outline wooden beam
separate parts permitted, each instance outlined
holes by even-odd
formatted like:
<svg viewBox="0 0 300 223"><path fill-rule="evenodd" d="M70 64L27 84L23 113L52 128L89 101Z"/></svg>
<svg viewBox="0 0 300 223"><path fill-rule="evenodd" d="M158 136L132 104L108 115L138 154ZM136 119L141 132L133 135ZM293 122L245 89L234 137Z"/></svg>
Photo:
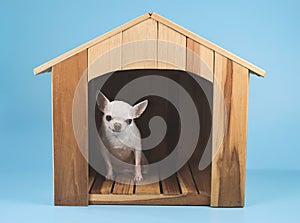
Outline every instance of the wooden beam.
<svg viewBox="0 0 300 223"><path fill-rule="evenodd" d="M178 69L185 70L186 66L186 37L180 33L176 31L161 23L158 23L158 68L161 69Z"/></svg>
<svg viewBox="0 0 300 223"><path fill-rule="evenodd" d="M181 195L183 194L175 195L161 195L163 194L155 195L122 195L116 194L118 195L112 194L107 195L97 194L89 194L89 204L122 204L145 205L209 205L209 197L196 194L189 194Z"/></svg>
<svg viewBox="0 0 300 223"><path fill-rule="evenodd" d="M89 171L89 180L88 187L88 191L91 191L93 185L97 176L97 172L94 170L90 168Z"/></svg>
<svg viewBox="0 0 300 223"><path fill-rule="evenodd" d="M102 75L112 71L120 70L121 68L121 55L122 33L120 32L108 38L89 48L88 49L88 81L100 75Z"/></svg>
<svg viewBox="0 0 300 223"><path fill-rule="evenodd" d="M198 163L190 162L190 166L193 177L194 180L198 190L199 194L210 197L211 193L211 165L210 165L203 170L199 170L198 165Z"/></svg>
<svg viewBox="0 0 300 223"><path fill-rule="evenodd" d="M176 174L173 175L161 181L162 186L162 190L163 194L180 194L180 191L178 183Z"/></svg>
<svg viewBox="0 0 300 223"><path fill-rule="evenodd" d="M198 192L193 178L188 164L185 164L179 171L177 174L182 194L198 194Z"/></svg>
<svg viewBox="0 0 300 223"><path fill-rule="evenodd" d="M187 40L187 61L186 70L198 75L211 82L213 82L213 70L214 52L210 49L189 38Z"/></svg>
<svg viewBox="0 0 300 223"><path fill-rule="evenodd" d="M74 95L79 81L87 68L87 50L85 50L60 63L56 64L53 68L52 82L53 92L53 142L54 164L54 199L55 205L88 205L88 185L89 181L88 176L88 163L80 151L77 144L73 130L73 117L72 112ZM79 115L77 117L82 127L80 136L80 140L87 140L79 142L81 146L85 146L81 150L86 153L88 149L87 136L87 78L85 75L86 80L80 90L81 93L79 102L81 103Z"/></svg>
<svg viewBox="0 0 300 223"><path fill-rule="evenodd" d="M115 194L133 194L134 188L134 184L132 176L129 174L119 174L121 175L117 175L116 179L112 193ZM121 182L123 183L120 183Z"/></svg>
<svg viewBox="0 0 300 223"><path fill-rule="evenodd" d="M218 207L240 207L244 206L245 175L246 149L247 122L248 106L248 92L249 70L242 66L221 55L216 53L215 58L215 65L213 109L213 131L212 135L213 141L213 154L215 154L212 164L212 179L211 206ZM221 106L224 99L225 104L225 108Z"/></svg>
<svg viewBox="0 0 300 223"><path fill-rule="evenodd" d="M141 195L145 194L152 195L160 194L160 187L159 182L153 182L155 183L147 184L143 184L145 185L139 184L137 183L135 187L135 194Z"/></svg>
<svg viewBox="0 0 300 223"><path fill-rule="evenodd" d="M122 32L122 70L129 69L134 69L157 68L157 21L150 18Z"/></svg>

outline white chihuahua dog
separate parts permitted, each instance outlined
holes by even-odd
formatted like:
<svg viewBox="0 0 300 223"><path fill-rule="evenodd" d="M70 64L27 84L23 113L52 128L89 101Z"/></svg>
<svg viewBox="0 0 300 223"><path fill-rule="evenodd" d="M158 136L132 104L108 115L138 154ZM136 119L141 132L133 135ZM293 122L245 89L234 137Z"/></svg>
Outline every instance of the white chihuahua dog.
<svg viewBox="0 0 300 223"><path fill-rule="evenodd" d="M145 100L133 106L132 106L125 102L121 101L109 101L105 95L100 91L98 91L97 98L97 104L99 109L104 113L101 126L99 131L102 141L106 148L101 148L101 152L105 162L107 171L106 179L113 180L114 178L114 165L112 165L111 155L124 162L132 164L135 166L135 171L134 181L142 181L143 179L141 165L148 163L147 160L142 151L141 139L140 132L133 120L139 117L145 110L148 104L148 100Z"/></svg>

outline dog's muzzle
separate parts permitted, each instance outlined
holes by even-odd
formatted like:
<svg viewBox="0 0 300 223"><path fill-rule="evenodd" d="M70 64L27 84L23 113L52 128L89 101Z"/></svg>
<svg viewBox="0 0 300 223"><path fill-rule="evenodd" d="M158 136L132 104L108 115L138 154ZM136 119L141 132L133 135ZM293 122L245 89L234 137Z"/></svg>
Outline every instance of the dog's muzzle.
<svg viewBox="0 0 300 223"><path fill-rule="evenodd" d="M120 132L120 131L122 127L123 126L119 123L114 123L114 131L116 132Z"/></svg>

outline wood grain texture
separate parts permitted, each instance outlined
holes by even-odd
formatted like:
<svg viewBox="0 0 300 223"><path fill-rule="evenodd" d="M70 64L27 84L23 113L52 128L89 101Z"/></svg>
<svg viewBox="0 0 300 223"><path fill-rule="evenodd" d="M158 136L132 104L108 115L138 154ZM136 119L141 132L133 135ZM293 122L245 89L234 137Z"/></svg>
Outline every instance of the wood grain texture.
<svg viewBox="0 0 300 223"><path fill-rule="evenodd" d="M91 191L93 185L95 181L97 174L97 172L91 168L89 170L89 180L88 187L88 191Z"/></svg>
<svg viewBox="0 0 300 223"><path fill-rule="evenodd" d="M88 49L88 81L100 75L102 75L112 71L120 70L121 69L121 65L122 33L120 32L101 42L93 46Z"/></svg>
<svg viewBox="0 0 300 223"><path fill-rule="evenodd" d="M114 185L114 187L112 193L115 194L133 194L134 188L134 184L132 176L128 174L129 175L122 174L118 175L116 179L117 179ZM119 183L122 182L124 183Z"/></svg>
<svg viewBox="0 0 300 223"><path fill-rule="evenodd" d="M197 187L196 189L195 183L193 178L188 164L185 164L178 172L177 174L182 194L198 194Z"/></svg>
<svg viewBox="0 0 300 223"><path fill-rule="evenodd" d="M210 81L211 82L213 82L213 68L214 52L210 49L189 38L187 38L187 61L186 70L198 75Z"/></svg>
<svg viewBox="0 0 300 223"><path fill-rule="evenodd" d="M161 181L162 189L163 194L180 194L180 190L179 188L176 174L173 175Z"/></svg>
<svg viewBox="0 0 300 223"><path fill-rule="evenodd" d="M176 174L161 182L162 186L162 191L160 191L159 182L146 185L135 185L135 190L133 190L132 185L124 184L115 182L112 188L112 181L105 180L103 176L99 175L98 174L89 195L89 204L123 204L146 205L209 205L210 201L210 197L202 194L198 194L195 185L193 185L193 179L189 168L186 164L180 171L181 176L178 176L178 181L176 178ZM109 189L103 194L103 187L106 182L111 182ZM131 178L120 175L125 181L131 182ZM177 185L179 181L180 186Z"/></svg>
<svg viewBox="0 0 300 223"><path fill-rule="evenodd" d="M102 175L98 174L96 176L93 184L90 191L90 194L110 194L112 191L113 185L113 181L109 180L106 180Z"/></svg>
<svg viewBox="0 0 300 223"><path fill-rule="evenodd" d="M105 181L104 177L98 174L95 177L94 182L91 188L90 193L93 194L99 194L101 193L101 189L104 181Z"/></svg>
<svg viewBox="0 0 300 223"><path fill-rule="evenodd" d="M53 68L52 82L53 90L53 136L54 170L54 199L55 205L88 205L88 163L82 155L79 149L73 132L72 117L73 99L76 87L85 70L87 67L87 50L86 50L62 62L57 64ZM82 103L80 115L78 118L82 119L83 126L81 131L85 132L87 141L87 85L81 95L83 104ZM83 144L86 148L80 148L87 153L87 142Z"/></svg>
<svg viewBox="0 0 300 223"><path fill-rule="evenodd" d="M122 44L123 42L122 49L122 69L136 69L143 68L141 69L150 68L157 68L157 21L150 18L122 32Z"/></svg>
<svg viewBox="0 0 300 223"><path fill-rule="evenodd" d="M185 70L186 66L186 37L180 33L161 23L158 23L158 68L163 69L178 69Z"/></svg>
<svg viewBox="0 0 300 223"><path fill-rule="evenodd" d="M89 194L89 204L110 204L145 205L209 205L209 197L198 194L191 194L181 195L183 194L175 195L116 195L112 194L108 195L94 194Z"/></svg>
<svg viewBox="0 0 300 223"><path fill-rule="evenodd" d="M103 181L103 183L100 189L100 194L110 194L112 192L113 188L114 182L110 180L107 180Z"/></svg>
<svg viewBox="0 0 300 223"><path fill-rule="evenodd" d="M161 23L158 23L158 60L157 65L159 69L173 69L186 70L186 37L176 31L165 25ZM172 143L174 139L179 133L180 129L178 127L179 124L175 121L171 121L177 118L171 113L169 105L167 105L163 108L160 109L166 109L167 116L165 119L168 124L168 128L173 130L172 134L167 139L165 147L168 148L172 148ZM182 104L180 103L181 97L179 92L174 93L169 91L168 86L162 86L161 90L162 89L166 89L168 95L176 98L178 104ZM183 151L179 150L179 153ZM177 155L180 157L180 154ZM181 108L178 109L181 110Z"/></svg>
<svg viewBox="0 0 300 223"><path fill-rule="evenodd" d="M160 187L159 182L154 182L154 183L142 185L137 184L135 187L135 194L140 195L146 194L151 195L151 194L154 195L160 194Z"/></svg>
<svg viewBox="0 0 300 223"><path fill-rule="evenodd" d="M215 54L214 95L213 103L214 107L213 116L213 154L215 154L212 164L212 181L211 206L220 207L231 207L235 206L240 207L244 205L245 172L246 150L247 120L248 92L248 87L249 71L244 67L219 54ZM226 109L220 107L222 96L225 100ZM217 141L219 141L223 133L225 133L222 144L219 147ZM215 94L217 91L216 87L221 89L222 94Z"/></svg>
<svg viewBox="0 0 300 223"><path fill-rule="evenodd" d="M197 187L199 194L203 195L204 196L211 196L211 165L207 167L207 168L203 170L199 170L198 165L198 163L188 162L190 163L190 167L193 177L195 183Z"/></svg>
<svg viewBox="0 0 300 223"><path fill-rule="evenodd" d="M187 40L187 62L186 69L191 72L213 83L214 58L214 53L212 50L189 38ZM198 166L205 149L211 149L212 145L212 137L208 137L207 148L201 148L202 144L197 147L195 153L197 156L194 155L190 160L189 163L192 174L199 193L206 196L210 196L211 190L211 166L209 166L204 170L199 170ZM201 128L211 128L209 122L203 123L205 122L201 123ZM206 111L204 110L201 115L205 116L211 115L210 111ZM212 95L213 89L205 89L207 95ZM200 141L204 144L206 142ZM204 112L210 112L208 113Z"/></svg>

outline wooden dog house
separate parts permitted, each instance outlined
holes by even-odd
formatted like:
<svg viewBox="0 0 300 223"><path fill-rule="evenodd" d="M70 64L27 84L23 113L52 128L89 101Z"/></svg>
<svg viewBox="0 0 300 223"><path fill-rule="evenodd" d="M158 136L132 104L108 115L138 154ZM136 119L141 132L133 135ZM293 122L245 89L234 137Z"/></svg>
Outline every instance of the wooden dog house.
<svg viewBox="0 0 300 223"><path fill-rule="evenodd" d="M147 13L54 59L34 69L35 75L52 71L53 138L54 168L54 189L55 205L121 204L187 205L204 205L216 207L244 207L245 173L248 99L249 79L251 73L261 76L265 76L265 71L155 13ZM104 74L116 71L137 70L140 69L149 69L187 71L200 76L210 82L212 87L212 127L210 141L211 150L216 153L210 165L204 170L198 170L192 159L174 175L162 181L148 185L133 185L107 181L93 170L78 148L78 142L75 138L72 122L72 108L75 91L80 80L84 82L79 90L80 96L80 145L88 154L88 83L94 79ZM215 92L218 87L221 91L225 102L228 115L225 121L220 114L224 112L220 106L221 95ZM113 50L101 65L92 69L91 64L102 55ZM224 127L228 129L220 147L215 143ZM200 60L205 62L211 72L207 72L201 64ZM130 47L130 42L140 42L139 47ZM160 44L159 41L165 42L173 44ZM152 40L147 42L143 45L143 40Z"/></svg>

